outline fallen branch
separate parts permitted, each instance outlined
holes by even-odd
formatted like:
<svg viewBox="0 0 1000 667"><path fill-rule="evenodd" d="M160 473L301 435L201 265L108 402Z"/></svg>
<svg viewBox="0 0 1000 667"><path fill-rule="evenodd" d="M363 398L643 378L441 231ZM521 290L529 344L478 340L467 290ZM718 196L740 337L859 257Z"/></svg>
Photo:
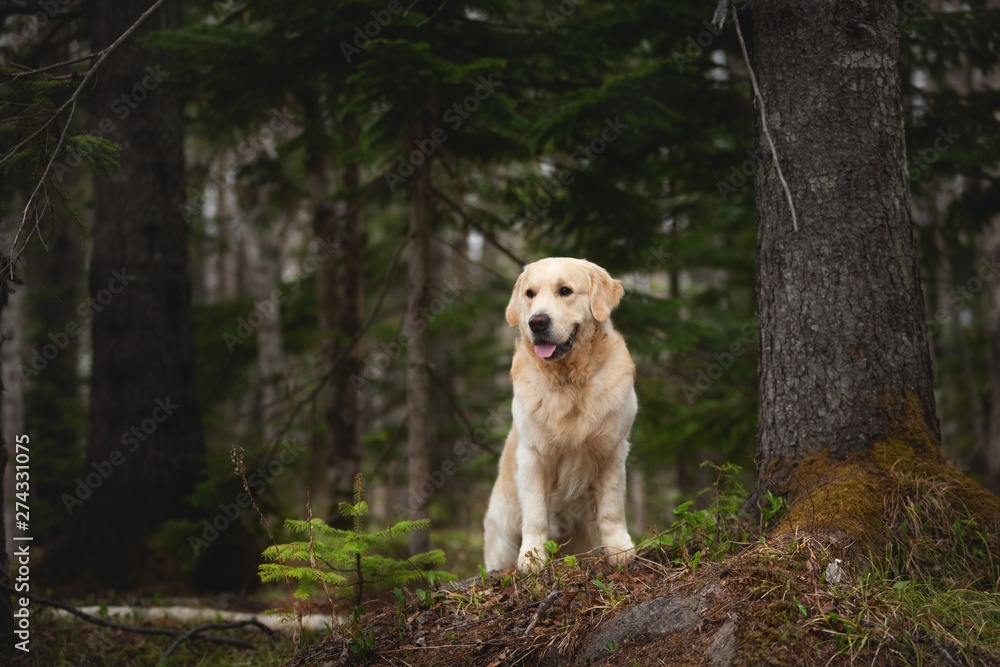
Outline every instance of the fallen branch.
<svg viewBox="0 0 1000 667"><path fill-rule="evenodd" d="M274 636L272 631L264 625L255 619L223 623L213 623L197 626L188 630L179 636L167 649L157 664L163 664L178 646L187 639L196 638L201 632L211 629L229 629L248 625L252 625L259 628L267 634L269 640L273 645L274 641Z"/></svg>
<svg viewBox="0 0 1000 667"><path fill-rule="evenodd" d="M40 597L24 592L20 592L9 586L0 584L0 589L18 596L27 598L33 602L41 605L63 610L92 624L116 630L138 634L178 636L185 636L190 631L165 628L155 628L130 626L96 617L81 611L71 605ZM256 647L251 643L225 637L210 636L196 636L197 639L211 643L220 644L251 650ZM259 626L267 630L269 638L273 638L271 631L258 622L254 622ZM248 624L244 620L238 624Z"/></svg>

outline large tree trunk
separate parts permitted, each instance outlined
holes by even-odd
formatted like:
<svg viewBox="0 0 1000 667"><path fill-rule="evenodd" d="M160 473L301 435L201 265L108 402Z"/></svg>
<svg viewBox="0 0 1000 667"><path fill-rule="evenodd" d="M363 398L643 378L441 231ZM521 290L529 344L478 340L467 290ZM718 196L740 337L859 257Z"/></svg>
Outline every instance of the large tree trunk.
<svg viewBox="0 0 1000 667"><path fill-rule="evenodd" d="M756 175L758 218L757 277L760 366L760 416L758 436L759 494L770 488L785 495L793 490L792 466L820 452L837 461L870 449L894 432L893 421L906 414L919 420L933 440L938 431L923 303L906 174L898 58L898 19L892 0L823 2L756 0L751 7L754 70L761 89L768 127L798 215L798 232L794 231L789 203L778 176L759 115L755 116L756 149L761 163Z"/></svg>
<svg viewBox="0 0 1000 667"><path fill-rule="evenodd" d="M8 460L13 460L16 453L16 436L26 433L24 426L24 379L21 374L23 353L24 344L23 332L27 330L25 319L25 309L26 294L24 288L10 289L9 301L0 314L0 378L3 388L0 398L2 409L0 416L1 433L6 442ZM15 468L8 465L3 472L3 485L5 492L3 503L3 523L8 526L13 525L15 518ZM9 530L6 539L6 553L12 554L16 545Z"/></svg>
<svg viewBox="0 0 1000 667"><path fill-rule="evenodd" d="M409 186L410 210L406 331L407 335L407 368L406 383L407 409L408 495L411 521L429 518L428 488L430 472L429 451L429 378L427 329L431 270L430 261L430 196L431 176L429 160L425 160L410 178ZM429 531L415 531L410 533L410 554L427 551L429 547ZM415 137L425 138L424 123L417 123Z"/></svg>
<svg viewBox="0 0 1000 667"><path fill-rule="evenodd" d="M5 590L0 593L0 658L8 659L15 653L14 647L16 639L14 633L13 600L10 594ZM9 579L10 563L7 548L7 530L13 531L13 525L8 526L3 512L0 512L0 543L3 547L0 551L0 585L9 587L13 582ZM4 433L8 430L5 422L0 424L0 499L6 500L6 491L4 482L8 461L8 447L13 450L17 441L8 445ZM0 315L7 304L10 287L11 261L5 255L0 258ZM0 392L4 391L3 375L0 375ZM7 417L6 410L0 416Z"/></svg>
<svg viewBox="0 0 1000 667"><path fill-rule="evenodd" d="M110 110L121 109L109 138L122 143L121 169L106 178L95 178L93 246L88 287L94 308L90 422L85 468L75 498L63 497L73 517L71 528L46 556L47 583L79 583L95 578L99 584L123 589L163 575L149 558L149 538L166 519L190 515L184 500L193 490L203 464L204 446L199 405L194 385L190 279L188 273L187 229L181 210L184 194L183 118L181 101L161 89L162 77L154 67L163 59L140 43L144 33L180 26L180 5L168 4L104 65L91 94L92 118L105 118ZM98 0L90 5L93 43L97 48L112 43L148 6L147 0ZM122 102L122 94L128 94L130 105Z"/></svg>

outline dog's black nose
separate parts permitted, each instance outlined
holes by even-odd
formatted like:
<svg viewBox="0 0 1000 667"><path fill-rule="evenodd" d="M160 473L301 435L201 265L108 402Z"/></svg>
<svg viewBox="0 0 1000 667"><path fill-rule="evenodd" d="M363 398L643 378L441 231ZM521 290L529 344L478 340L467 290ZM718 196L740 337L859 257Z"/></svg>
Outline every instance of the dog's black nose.
<svg viewBox="0 0 1000 667"><path fill-rule="evenodd" d="M539 313L530 317L528 321L530 330L537 333L543 331L548 328L550 324L550 320L549 316L543 313Z"/></svg>

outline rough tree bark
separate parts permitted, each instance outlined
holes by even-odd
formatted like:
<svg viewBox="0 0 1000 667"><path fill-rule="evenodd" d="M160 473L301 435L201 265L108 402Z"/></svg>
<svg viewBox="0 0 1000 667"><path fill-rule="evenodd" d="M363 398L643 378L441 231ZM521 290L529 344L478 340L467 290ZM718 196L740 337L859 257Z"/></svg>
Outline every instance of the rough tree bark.
<svg viewBox="0 0 1000 667"><path fill-rule="evenodd" d="M932 372L906 176L898 60L898 31L895 4L889 0L823 2L761 0L752 4L753 65L766 106L766 118L798 215L799 232L793 231L789 203L777 175L758 114L755 129L760 166L755 176L758 214L757 273L761 403L758 444L761 484L780 483L782 468L825 450L836 460L870 448L889 433L889 412L912 396L930 432L937 434Z"/></svg>
<svg viewBox="0 0 1000 667"><path fill-rule="evenodd" d="M14 653L15 639L12 597L8 592L4 591L0 595L0 658L10 658ZM3 547L0 551L0 585L10 586L9 571L10 562L6 547L8 527L5 520L4 514L0 511L0 543ZM6 253L0 259L0 315L7 305L10 290L11 262ZM5 498L4 475L8 461L8 448L3 428L4 424L0 424L0 499ZM0 376L0 391L4 390L2 376Z"/></svg>
<svg viewBox="0 0 1000 667"><path fill-rule="evenodd" d="M410 178L409 187L410 211L406 331L407 335L407 372L406 381L407 411L408 493L411 521L429 518L428 501L423 487L429 478L430 471L428 438L429 380L426 314L430 299L430 191L431 181L430 160L425 160ZM429 531L412 531L410 535L410 554L427 551L429 547ZM424 122L417 122L414 135L419 140L427 136Z"/></svg>
<svg viewBox="0 0 1000 667"><path fill-rule="evenodd" d="M88 289L94 305L90 423L83 479L95 481L64 501L73 518L68 531L50 548L42 565L47 583L81 583L89 581L121 589L175 574L159 571L150 558L149 538L166 519L192 515L183 500L192 492L203 465L204 447L199 404L194 384L190 281L188 273L187 229L181 210L184 194L183 118L181 100L163 91L156 66L163 58L141 44L142 37L152 31L180 26L181 6L169 3L106 62L90 96L91 119L114 119L115 131L106 136L122 144L121 168L106 178L95 178L93 245ZM111 44L150 4L145 0L100 0L89 5L93 45ZM125 119L113 112L123 95L137 90L145 92L142 101L137 96ZM90 474L110 466L108 476Z"/></svg>
<svg viewBox="0 0 1000 667"><path fill-rule="evenodd" d="M899 69L898 16L893 0L812 2L801 0L755 0L747 14L752 23L752 62L765 107L767 125L798 216L798 232L794 231L790 206L779 178L759 112L754 119L759 166L755 179L758 214L757 268L760 407L758 438L759 479L752 502L770 490L792 502L785 529L829 530L854 541L859 552L881 536L888 470L902 460L913 471L949 475L964 503L982 508L981 490L945 462L940 452L932 370L907 179Z"/></svg>

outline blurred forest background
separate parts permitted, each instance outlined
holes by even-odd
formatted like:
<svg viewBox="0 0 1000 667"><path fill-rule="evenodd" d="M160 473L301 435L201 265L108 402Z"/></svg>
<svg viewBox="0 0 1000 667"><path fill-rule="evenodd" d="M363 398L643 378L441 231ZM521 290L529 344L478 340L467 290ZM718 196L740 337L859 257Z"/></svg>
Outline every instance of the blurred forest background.
<svg viewBox="0 0 1000 667"><path fill-rule="evenodd" d="M502 313L522 264L549 255L585 257L606 267L628 290L613 318L637 362L640 410L632 433L628 506L634 537L671 522L671 509L715 479L700 462L735 462L752 480L757 418L752 103L747 69L731 27L721 34L710 26L714 4L703 0L610 2L396 0L309 2L265 0L170 3L84 87L63 142L59 135L68 113L13 155L9 150L46 123L77 88L92 59L43 72L33 71L103 50L152 3L46 0L2 3L2 247L20 252L12 294L2 312L3 432L10 449L17 433L31 436L33 544L48 546L45 581L65 584L74 576L65 537L81 530L107 530L106 550L77 555L97 583L122 586L181 582L200 590L249 590L267 538L254 510L237 504L243 484L233 473L231 447L243 448L254 498L274 524L307 512L335 521L358 472L364 475L374 526L425 513L433 520L428 544L449 554L447 569L467 576L481 560L481 522L509 419L512 339ZM908 0L899 3L908 158L944 445L948 458L1000 493L1000 157L1000 2ZM154 265L181 296L145 290ZM4 482L8 552L14 488L10 465ZM162 381L150 368L178 369L179 377ZM184 196L156 196L168 183ZM47 173L44 156L59 148ZM161 307L161 325L146 315Z"/></svg>

